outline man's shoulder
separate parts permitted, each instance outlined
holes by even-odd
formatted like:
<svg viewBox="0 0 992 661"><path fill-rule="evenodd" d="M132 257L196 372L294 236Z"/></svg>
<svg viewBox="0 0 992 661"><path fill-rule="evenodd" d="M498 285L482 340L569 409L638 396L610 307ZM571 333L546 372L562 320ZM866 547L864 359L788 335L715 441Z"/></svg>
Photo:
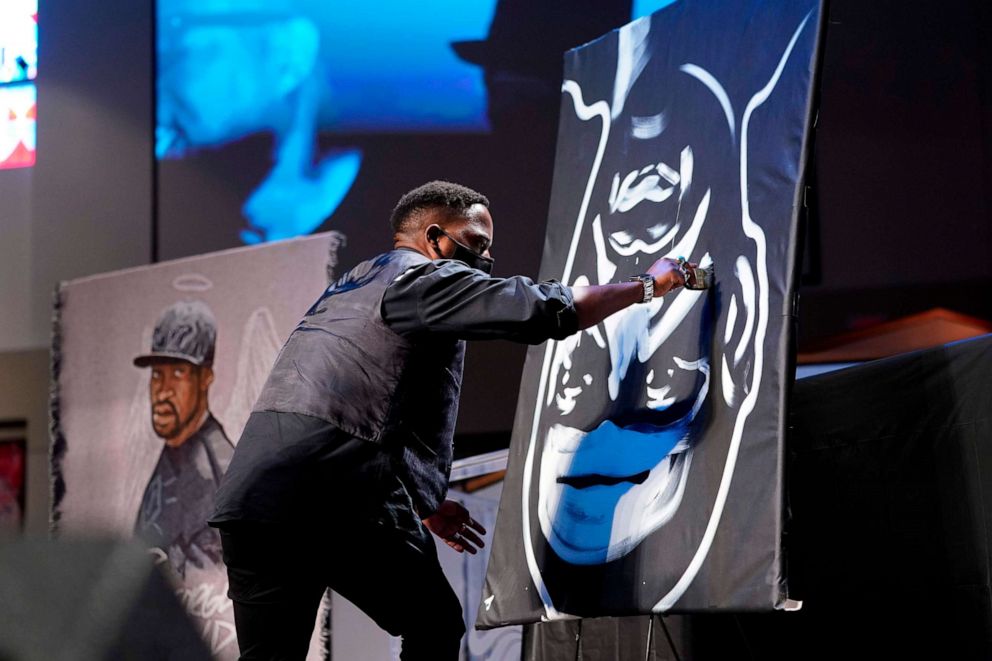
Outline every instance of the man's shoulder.
<svg viewBox="0 0 992 661"><path fill-rule="evenodd" d="M419 278L428 278L435 285L445 281L458 281L467 278L475 278L486 279L490 277L483 272L469 266L463 262L452 259L431 259L419 254L414 253L420 256L421 260L409 260L393 280L394 284L409 285Z"/></svg>
<svg viewBox="0 0 992 661"><path fill-rule="evenodd" d="M350 290L381 279L391 281L399 275L416 268L431 264L433 260L418 252L407 249L394 249L364 260L346 272L331 285L328 291Z"/></svg>
<svg viewBox="0 0 992 661"><path fill-rule="evenodd" d="M352 270L375 270L373 269L393 266L403 268L411 266L431 264L433 260L419 252L412 249L404 248L397 248L377 255L363 262L357 266Z"/></svg>

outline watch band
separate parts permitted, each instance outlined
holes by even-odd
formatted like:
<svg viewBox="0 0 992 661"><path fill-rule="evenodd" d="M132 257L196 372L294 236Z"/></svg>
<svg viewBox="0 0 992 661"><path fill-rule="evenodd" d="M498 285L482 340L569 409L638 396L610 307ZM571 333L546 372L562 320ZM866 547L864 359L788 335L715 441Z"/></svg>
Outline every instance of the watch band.
<svg viewBox="0 0 992 661"><path fill-rule="evenodd" d="M655 281L654 277L649 274L638 274L627 279L630 281L638 281L642 283L644 290L644 294L640 303L647 303L653 300L654 296L654 289Z"/></svg>

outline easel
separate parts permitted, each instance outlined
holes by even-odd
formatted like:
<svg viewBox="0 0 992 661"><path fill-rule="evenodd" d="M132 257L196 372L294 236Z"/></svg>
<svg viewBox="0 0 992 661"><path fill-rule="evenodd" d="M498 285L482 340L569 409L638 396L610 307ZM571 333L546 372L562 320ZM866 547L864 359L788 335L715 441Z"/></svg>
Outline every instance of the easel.
<svg viewBox="0 0 992 661"><path fill-rule="evenodd" d="M679 654L669 630L664 620L665 615L650 615L648 622L648 628L644 660L650 661L653 638L654 623L656 618L661 626L675 661L681 661L681 657ZM576 652L575 661L583 661L582 638L582 628L583 620L579 619L577 624L576 643Z"/></svg>

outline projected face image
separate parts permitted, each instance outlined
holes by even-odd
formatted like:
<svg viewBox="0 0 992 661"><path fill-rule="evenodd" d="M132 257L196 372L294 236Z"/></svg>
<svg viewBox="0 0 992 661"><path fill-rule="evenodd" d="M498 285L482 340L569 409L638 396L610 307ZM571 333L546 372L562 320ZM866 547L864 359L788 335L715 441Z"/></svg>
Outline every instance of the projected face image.
<svg viewBox="0 0 992 661"><path fill-rule="evenodd" d="M681 596L708 550L722 510L741 437L760 385L764 336L768 315L765 236L749 212L747 141L750 115L774 88L777 72L767 71L772 80L743 107L735 109L718 78L691 61L674 68L652 63L651 20L641 20L619 30L615 83L610 100L590 99L578 83L566 79L562 91L574 110L574 130L600 135L597 151L585 150L588 160L577 224L578 242L572 244L562 279L576 286L614 282L645 271L657 258L682 256L703 266L715 266L717 289L707 292L680 290L648 304L631 307L547 349L524 470L523 515L528 566L550 618L582 588L569 581L569 568L622 563L641 545L649 542L664 548L690 547L672 561L685 567L684 581L644 585L660 611L668 608ZM706 434L714 419L733 431L723 435ZM555 558L540 560L539 540L546 541ZM787 61L795 36L781 57ZM679 544L665 545L666 537L678 538ZM707 479L692 479L701 470Z"/></svg>
<svg viewBox="0 0 992 661"><path fill-rule="evenodd" d="M177 157L192 149L223 144L257 131L273 128L283 105L289 103L289 97L313 71L318 47L316 28L307 19L290 17L278 18L260 16L249 22L234 20L216 20L177 15L163 22L160 30L158 123L156 131L156 152L161 157Z"/></svg>
<svg viewBox="0 0 992 661"><path fill-rule="evenodd" d="M388 0L372 3L329 3L312 0L162 0L158 4L156 156L164 160L202 159L205 150L218 150L254 135L271 136L274 145L254 152L270 171L241 203L240 215L246 223L234 231L243 243L250 244L305 235L318 229L334 214L356 183L365 158L361 135L486 131L485 92L481 71L457 59L449 44L455 39L484 36L495 1L467 3L450 0L434 4L432 12L412 11L410 3ZM329 148L318 146L322 136L350 135L346 143ZM221 173L236 182L239 173ZM243 144L246 154L256 148Z"/></svg>

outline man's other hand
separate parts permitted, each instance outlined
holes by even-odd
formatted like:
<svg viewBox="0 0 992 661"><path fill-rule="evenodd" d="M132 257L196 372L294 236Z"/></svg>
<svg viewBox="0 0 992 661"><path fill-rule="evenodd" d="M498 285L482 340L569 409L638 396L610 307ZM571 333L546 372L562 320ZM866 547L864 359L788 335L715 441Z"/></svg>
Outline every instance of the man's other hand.
<svg viewBox="0 0 992 661"><path fill-rule="evenodd" d="M434 514L423 520L424 525L453 549L460 553L467 551L472 554L476 553L478 548L482 548L484 543L479 535L485 535L486 529L471 517L467 509L457 502L450 500L445 500Z"/></svg>

